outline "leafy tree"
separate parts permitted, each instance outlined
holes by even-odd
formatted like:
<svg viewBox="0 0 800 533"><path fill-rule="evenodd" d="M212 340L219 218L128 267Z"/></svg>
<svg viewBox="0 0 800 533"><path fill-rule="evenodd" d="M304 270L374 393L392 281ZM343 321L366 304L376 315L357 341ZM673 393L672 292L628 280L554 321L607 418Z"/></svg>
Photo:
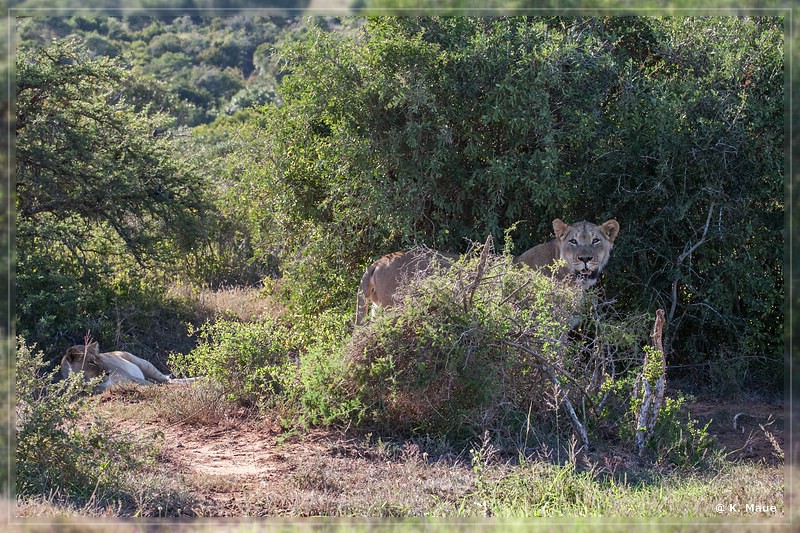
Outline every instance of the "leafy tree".
<svg viewBox="0 0 800 533"><path fill-rule="evenodd" d="M76 16L67 18L55 17L20 19L16 26L23 48L43 47L52 40L75 36L83 38L91 55L125 58L136 74L146 73L149 84L171 95L171 100L166 104L161 97L153 102L156 108L160 106L174 117L179 125L195 126L213 121L216 116L224 113L231 114L242 107L241 95L244 88L251 88L254 95L264 86L274 89L276 69L271 54L274 42L302 31L305 25L301 19L282 17L229 16L225 17L189 16L151 18L135 15L123 17ZM238 94L240 101L231 107L230 101ZM251 99L262 103L266 101L260 98Z"/></svg>
<svg viewBox="0 0 800 533"><path fill-rule="evenodd" d="M203 236L198 220L208 209L203 183L178 157L169 134L170 120L146 107L139 110L126 101L124 87L132 79L127 72L108 58L92 58L78 40L64 40L40 49L21 49L17 59L17 97L16 214L18 265L17 288L19 292L18 325L21 331L38 332L37 339L46 338L45 347L100 311L107 291L127 275L136 285L147 286L142 275L149 268L168 273L176 264L177 251L186 249Z"/></svg>

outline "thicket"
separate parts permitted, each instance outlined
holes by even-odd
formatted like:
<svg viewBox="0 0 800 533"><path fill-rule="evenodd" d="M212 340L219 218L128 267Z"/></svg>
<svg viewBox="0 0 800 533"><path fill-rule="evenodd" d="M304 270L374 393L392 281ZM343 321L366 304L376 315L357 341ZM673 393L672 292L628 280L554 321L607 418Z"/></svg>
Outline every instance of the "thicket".
<svg viewBox="0 0 800 533"><path fill-rule="evenodd" d="M330 314L314 321L291 323L282 317L249 324L227 320L210 323L201 331L199 346L189 354L172 356L171 365L182 373L210 376L230 399L245 405L255 405L281 418L287 426L321 425L358 428L400 438L425 435L455 443L471 442L486 434L505 453L529 454L532 450L563 449L569 441L585 451L619 442L660 462L692 467L705 460L711 438L681 411L682 397L646 396L642 392L643 380L656 381L664 372L662 352L650 350L645 317L618 315L609 302L600 301L595 290L583 295L579 289L531 270L514 267L510 254L494 255L490 246L458 261L452 268L421 273L409 280L396 305L349 333L349 321ZM643 401L660 405L659 419L641 417ZM641 363L646 349L656 366Z"/></svg>
<svg viewBox="0 0 800 533"><path fill-rule="evenodd" d="M442 250L463 251L465 241L489 233L498 238L515 223L516 254L550 237L550 221L617 218L623 226L603 281L606 292L627 309L653 312L658 306L667 310L667 345L671 366L725 394L742 385L781 387L783 345L784 133L783 18L614 18L493 18L368 18L355 36L313 29L309 38L279 48L286 72L278 89L278 103L265 105L243 124L219 125L218 134L245 141L230 153L229 187L262 239L261 247L276 251L290 302L303 314L349 304L363 268L382 253L420 243Z"/></svg>
<svg viewBox="0 0 800 533"><path fill-rule="evenodd" d="M160 288L179 271L181 261L209 237L203 218L213 218L213 203L209 200L208 183L192 169L165 131L174 125L171 118L148 103L136 102L128 94L141 80L107 57L93 57L79 39L66 39L41 48L19 50L16 65L16 186L15 207L17 268L15 282L17 332L43 348L49 358L61 353L89 330L111 347L137 346L139 355L151 358L153 345L171 336L167 342L174 342L188 311L175 302L165 302Z"/></svg>

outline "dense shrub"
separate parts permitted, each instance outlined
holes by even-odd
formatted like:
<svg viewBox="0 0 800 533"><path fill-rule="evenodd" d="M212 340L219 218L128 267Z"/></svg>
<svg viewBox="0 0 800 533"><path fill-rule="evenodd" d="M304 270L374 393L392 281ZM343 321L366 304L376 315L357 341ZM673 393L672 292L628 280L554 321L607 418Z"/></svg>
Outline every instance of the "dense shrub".
<svg viewBox="0 0 800 533"><path fill-rule="evenodd" d="M784 115L783 20L779 18L694 18L378 17L368 19L354 37L314 29L314 38L288 44L280 50L287 69L275 103L263 107L247 149L233 159L252 163L233 178L257 199L248 210L286 230L272 233L292 302L305 313L333 307L350 297L364 267L383 253L421 242L441 250L462 251L464 240L491 233L497 238L517 221L516 253L550 238L552 218L604 220L615 216L623 226L608 271L606 288L629 312L667 311L667 347L670 362L701 384L713 382L711 372L695 371L740 360L728 384L782 385Z"/></svg>
<svg viewBox="0 0 800 533"><path fill-rule="evenodd" d="M487 254L466 256L450 268L420 273L401 289L398 305L383 310L351 334L353 313L327 312L315 317L287 315L248 322L219 318L198 330L199 346L189 354L173 354L171 363L180 373L211 377L231 400L258 407L263 413L279 417L287 427L308 426L357 427L399 437L426 435L464 442L488 432L493 440L523 449L536 443L553 446L574 439L592 447L623 441L633 447L638 430L652 430L647 453L657 460L685 465L698 462L709 441L703 429L694 428L690 419L686 434L676 430L687 424L679 402L668 399L655 427L640 428L638 382L651 372L642 362L648 327L644 315L621 315L594 290L586 292L530 269L515 266L510 255Z"/></svg>
<svg viewBox="0 0 800 533"><path fill-rule="evenodd" d="M328 312L316 317L283 316L278 318L268 317L246 322L220 317L206 323L193 333L198 337L198 346L189 353L173 353L170 357L170 365L177 373L192 376L207 376L214 381L228 400L272 412L285 419L286 425L350 425L356 403L345 398L345 377L349 371L342 346L352 321L350 314Z"/></svg>
<svg viewBox="0 0 800 533"><path fill-rule="evenodd" d="M291 329L282 319L268 318L250 323L219 318L215 321L206 323L195 332L198 337L198 346L188 354L175 353L170 356L170 364L176 371L189 376L207 376L220 384L227 398L247 405L269 405L277 397L291 395L290 390L294 385L298 345L293 341Z"/></svg>
<svg viewBox="0 0 800 533"><path fill-rule="evenodd" d="M625 369L621 361L632 356L630 344L608 355L611 346L606 339L596 339L596 344L587 344L578 331L569 331L584 312L579 290L528 269L513 267L510 256L488 256L481 258L473 257L448 269L413 281L397 307L387 311L357 330L349 347L350 386L345 388L360 401L362 424L398 434L427 433L448 435L456 438L473 437L487 430L505 437L519 433L528 424L548 433L569 430L569 415L565 427L557 428L555 413L566 414L565 403L592 406L593 414L581 413L582 423L595 426L600 413L591 405L610 389L606 381ZM601 360L609 366L601 371L594 367Z"/></svg>
<svg viewBox="0 0 800 533"><path fill-rule="evenodd" d="M649 347L648 320L644 315L620 315L595 289L582 294L580 290L527 268L513 266L509 255L469 257L444 270L417 277L401 292L401 302L356 330L347 348L344 378L340 372L337 403L345 406L352 424L406 437L415 434L444 436L454 440L488 438L523 453L528 446L560 447L572 442L592 448L620 444L635 449L637 432L645 432L641 453L654 461L687 467L705 461L712 440L704 428L698 427L683 407L683 399L648 397L650 403L658 402L657 416L641 427L642 380L657 377L645 358L645 351L660 362L660 353Z"/></svg>

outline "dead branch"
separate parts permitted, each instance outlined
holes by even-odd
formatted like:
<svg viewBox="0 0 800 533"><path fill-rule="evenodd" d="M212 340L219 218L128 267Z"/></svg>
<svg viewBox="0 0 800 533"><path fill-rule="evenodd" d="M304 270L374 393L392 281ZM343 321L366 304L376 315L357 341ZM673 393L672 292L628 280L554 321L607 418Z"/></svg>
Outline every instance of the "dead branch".
<svg viewBox="0 0 800 533"><path fill-rule="evenodd" d="M666 322L663 309L658 309L656 312L656 320L654 324L653 331L651 335L651 341L654 348L659 351L663 353L663 344L662 340L663 328Z"/></svg>
<svg viewBox="0 0 800 533"><path fill-rule="evenodd" d="M555 373L551 365L542 365L542 367L556 388L561 394L573 423L581 438L583 444L588 450L589 444L588 435L586 429L579 419L573 407L566 390L561 386Z"/></svg>
<svg viewBox="0 0 800 533"><path fill-rule="evenodd" d="M584 426L580 421L573 407L568 395L569 390L563 387L560 382L556 373L556 369L565 378L573 384L585 399L589 400L591 409L593 406L593 401L586 392L571 375L559 368L555 368L555 365L545 357L525 345L511 341L505 341L504 344L517 349L533 357L538 363L538 367L543 370L550 380L561 394L564 401L573 424L578 432L584 445L588 448L589 443L588 438L588 434Z"/></svg>
<svg viewBox="0 0 800 533"><path fill-rule="evenodd" d="M652 437L659 412L663 402L666 380L666 367L663 349L663 329L666 322L663 309L657 309L656 318L651 336L651 342L654 349L653 354L660 358L656 381L650 381L653 377L653 365L650 359L650 352L645 351L642 369L642 373L637 380L637 385L634 389L635 396L641 394L641 404L637 421L635 439L639 455L643 453L644 447Z"/></svg>
<svg viewBox="0 0 800 533"><path fill-rule="evenodd" d="M711 217L713 212L714 202L712 202L710 206L709 211L702 235L699 241L692 246L686 251L681 254L677 259L677 263L680 263L687 257L705 241L710 224Z"/></svg>
<svg viewBox="0 0 800 533"><path fill-rule="evenodd" d="M89 346L93 341L90 328L86 333L84 337L84 356L81 365L81 371L83 371L88 357L88 350Z"/></svg>
<svg viewBox="0 0 800 533"><path fill-rule="evenodd" d="M483 277L486 266L487 259L493 247L493 239L490 233L487 237L482 250L478 266L473 281L466 287L466 291L463 302L465 311L471 306L473 301L475 292Z"/></svg>

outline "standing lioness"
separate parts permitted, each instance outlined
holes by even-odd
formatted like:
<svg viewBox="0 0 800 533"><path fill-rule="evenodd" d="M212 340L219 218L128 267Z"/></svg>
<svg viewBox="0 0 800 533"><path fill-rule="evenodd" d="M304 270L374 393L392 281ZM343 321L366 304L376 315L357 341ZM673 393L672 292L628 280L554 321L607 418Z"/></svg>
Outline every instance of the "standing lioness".
<svg viewBox="0 0 800 533"><path fill-rule="evenodd" d="M620 226L616 220L609 220L599 226L589 222L583 221L568 225L560 219L554 219L553 226L556 238L546 243L535 246L515 258L514 263L523 263L534 268L549 268L556 260L564 260L566 264L553 273L563 279L574 278L577 284L584 289L591 287L597 282L599 275L608 262L613 243L619 232Z"/></svg>
<svg viewBox="0 0 800 533"><path fill-rule="evenodd" d="M573 278L579 286L585 289L595 284L601 271L607 264L614 241L619 232L620 226L616 220L609 220L600 226L584 221L569 225L556 218L553 222L556 238L546 243L535 246L514 259L514 263L522 263L534 268L549 268L555 261L563 259L567 264L554 273L563 279ZM393 305L398 286L405 280L424 274L434 261L443 266L448 266L458 259L457 255L440 253L430 250L413 250L409 252L396 252L385 255L368 267L361 279L357 297L356 325L360 324L372 306L373 312L376 307Z"/></svg>

